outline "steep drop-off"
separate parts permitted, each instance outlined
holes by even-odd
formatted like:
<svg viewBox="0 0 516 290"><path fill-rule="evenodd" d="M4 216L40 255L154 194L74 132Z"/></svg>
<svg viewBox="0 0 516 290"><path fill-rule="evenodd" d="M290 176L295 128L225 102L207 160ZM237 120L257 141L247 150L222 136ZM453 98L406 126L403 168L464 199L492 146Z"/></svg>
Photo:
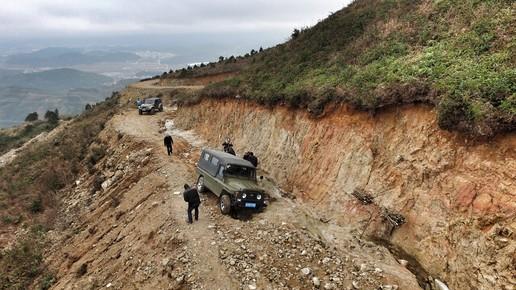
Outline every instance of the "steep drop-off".
<svg viewBox="0 0 516 290"><path fill-rule="evenodd" d="M397 252L406 253L416 259L428 274L441 278L453 289L513 289L515 281L514 274L516 264L514 234L516 227L516 135L510 134L487 143L472 143L459 135L440 130L436 123L435 112L427 106L408 106L386 110L375 116L351 110L344 106L335 107L321 119L313 119L307 113L280 107L268 109L246 101L232 100L218 101L206 100L197 105L179 108L176 124L185 129L193 129L209 141L212 146L219 147L226 135L231 137L239 155L248 150L254 151L260 159L260 166L287 191L313 205L314 213L359 235L365 232L371 239L390 245ZM405 217L406 223L395 229L384 218L387 213L399 213ZM360 203L352 193L358 190L374 197L374 203L367 205Z"/></svg>

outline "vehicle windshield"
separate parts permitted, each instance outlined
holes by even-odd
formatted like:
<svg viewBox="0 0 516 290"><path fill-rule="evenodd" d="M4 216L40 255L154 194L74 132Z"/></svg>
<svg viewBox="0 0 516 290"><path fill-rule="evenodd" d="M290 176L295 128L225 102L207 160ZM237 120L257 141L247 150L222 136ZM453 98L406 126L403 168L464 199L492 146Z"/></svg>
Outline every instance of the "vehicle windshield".
<svg viewBox="0 0 516 290"><path fill-rule="evenodd" d="M145 99L144 102L146 104L154 104L155 100L153 99Z"/></svg>
<svg viewBox="0 0 516 290"><path fill-rule="evenodd" d="M234 165L229 164L231 165L227 165L224 174L227 176L237 177L241 177L251 179L255 179L256 175L255 169L249 167Z"/></svg>

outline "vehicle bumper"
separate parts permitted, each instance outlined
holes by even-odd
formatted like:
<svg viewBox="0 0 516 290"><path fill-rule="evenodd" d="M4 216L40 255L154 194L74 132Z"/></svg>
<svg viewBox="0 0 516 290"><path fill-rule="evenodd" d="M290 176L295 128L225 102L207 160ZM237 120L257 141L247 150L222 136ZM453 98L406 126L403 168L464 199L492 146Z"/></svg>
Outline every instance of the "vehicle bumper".
<svg viewBox="0 0 516 290"><path fill-rule="evenodd" d="M241 209L259 210L265 207L264 200L256 200L248 199L236 198L234 202L233 203L233 207Z"/></svg>

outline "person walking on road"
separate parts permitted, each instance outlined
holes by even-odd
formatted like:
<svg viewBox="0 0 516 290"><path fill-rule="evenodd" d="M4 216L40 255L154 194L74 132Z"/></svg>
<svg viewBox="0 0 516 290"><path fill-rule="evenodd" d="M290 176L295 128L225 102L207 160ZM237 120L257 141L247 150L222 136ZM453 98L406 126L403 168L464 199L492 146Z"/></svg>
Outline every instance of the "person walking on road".
<svg viewBox="0 0 516 290"><path fill-rule="evenodd" d="M196 222L198 220L199 212L198 208L201 202L200 203L200 198L197 190L195 186L191 187L187 184L185 184L184 187L185 191L183 193L184 201L188 203L187 216L188 214L188 223L193 223L192 212L193 211L195 211L195 218Z"/></svg>
<svg viewBox="0 0 516 290"><path fill-rule="evenodd" d="M164 139L164 145L165 145L167 149L167 153L169 156L172 155L173 147L172 149L173 141L173 140L170 134L166 134L165 138Z"/></svg>

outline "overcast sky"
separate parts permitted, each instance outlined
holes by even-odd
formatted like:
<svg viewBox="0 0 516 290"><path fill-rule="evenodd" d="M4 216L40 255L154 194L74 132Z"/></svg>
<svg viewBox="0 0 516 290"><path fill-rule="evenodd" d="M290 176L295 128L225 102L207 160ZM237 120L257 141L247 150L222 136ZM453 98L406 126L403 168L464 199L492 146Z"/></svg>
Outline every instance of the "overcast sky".
<svg viewBox="0 0 516 290"><path fill-rule="evenodd" d="M289 31L296 27L313 25L319 20L327 17L330 12L336 11L348 4L351 0L159 0L2 0L0 7L0 38L20 38L64 36L75 37L79 34L83 36L94 36L118 34L155 34L228 32L243 31Z"/></svg>

